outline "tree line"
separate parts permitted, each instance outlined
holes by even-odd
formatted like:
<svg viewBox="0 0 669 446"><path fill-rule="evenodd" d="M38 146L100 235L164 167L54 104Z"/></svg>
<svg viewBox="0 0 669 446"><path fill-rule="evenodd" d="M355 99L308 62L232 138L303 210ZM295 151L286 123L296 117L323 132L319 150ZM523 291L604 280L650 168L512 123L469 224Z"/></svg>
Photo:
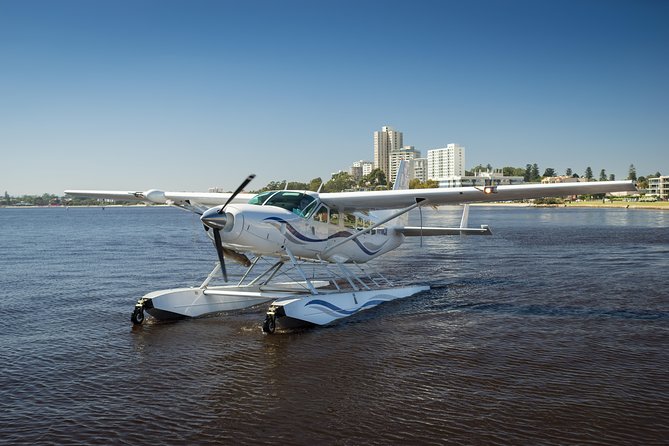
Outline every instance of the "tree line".
<svg viewBox="0 0 669 446"><path fill-rule="evenodd" d="M319 177L313 179L306 183L302 182L288 181L271 181L265 186L253 192L259 193L265 191L286 189L316 191L320 189L321 192L338 192L347 190L364 189L366 190L387 189L389 185L385 173L380 169L374 169L368 174L358 179L354 178L350 173L344 171L333 174L329 181L325 182Z"/></svg>
<svg viewBox="0 0 669 446"><path fill-rule="evenodd" d="M392 188L392 183L388 182L383 170L375 169L368 174L357 180L347 172L337 172L325 184L319 176L307 182L301 182L281 180L270 181L267 185L249 193L257 193L267 191L284 189L329 192L337 192L349 190L380 190ZM68 197L64 199L56 195L46 193L40 196L26 195L11 197L6 190L2 204L6 206L42 206L66 204L71 205L99 205L99 199L80 197ZM538 163L528 164L524 167L505 167L501 169L504 176L514 176L523 177L525 182L540 182L543 178L558 176L554 168L546 168L541 176ZM590 181L612 181L616 179L615 174L607 174L605 169L600 170L598 179L595 179L592 168L589 165L581 176L568 167L563 175L575 178L586 178ZM643 189L648 187L648 179L661 176L660 172L643 176L637 176L635 165L630 164L627 179L636 181L639 187ZM417 179L412 179L409 184L410 189L425 188L438 188L438 182L434 180L421 181ZM485 166L479 165L464 173L467 175L474 175L478 171L492 171L493 167L489 164ZM115 204L132 204L135 202L124 202L115 200Z"/></svg>
<svg viewBox="0 0 669 446"><path fill-rule="evenodd" d="M555 169L550 167L545 169L542 176L537 163L530 164L528 163L525 168L519 167L503 167L502 172L504 176L514 176L523 177L524 182L540 182L543 178L559 176ZM598 178L596 179L592 169L589 165L581 176L570 168L565 169L564 176L575 178L585 178L589 181L616 181L615 174L607 174L606 169L601 169ZM637 176L636 169L632 163L629 167L627 179L637 181L639 188L648 188L648 178L655 178L662 175L659 171L653 174L649 174L645 176ZM473 175L478 171L493 171L492 166L489 164L485 166L481 165L476 166L471 171L466 171L466 175Z"/></svg>

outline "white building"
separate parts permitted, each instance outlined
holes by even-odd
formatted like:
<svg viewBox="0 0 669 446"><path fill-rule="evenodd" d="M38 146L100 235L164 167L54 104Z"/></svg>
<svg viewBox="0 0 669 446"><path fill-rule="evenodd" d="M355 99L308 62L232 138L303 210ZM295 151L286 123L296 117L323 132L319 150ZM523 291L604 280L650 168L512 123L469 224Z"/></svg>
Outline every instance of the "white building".
<svg viewBox="0 0 669 446"><path fill-rule="evenodd" d="M554 176L552 177L544 177L541 181L542 184L567 183L576 182L588 182L588 179L584 177L562 176Z"/></svg>
<svg viewBox="0 0 669 446"><path fill-rule="evenodd" d="M520 184L524 182L524 178L521 176L504 176L502 171L498 169L499 170L487 171L478 171L471 175L467 176L463 175L457 175L445 178L439 180L439 187L459 187L484 186L488 184L495 185L507 185Z"/></svg>
<svg viewBox="0 0 669 446"><path fill-rule="evenodd" d="M400 149L389 152L389 174L387 178L389 183L394 183L396 178L397 170L401 161L403 160L409 162L410 177L411 175L411 160L413 160L420 157L420 151L416 150L414 146L405 146Z"/></svg>
<svg viewBox="0 0 669 446"><path fill-rule="evenodd" d="M412 172L411 179L417 179L422 182L426 182L428 178L427 171L428 173L428 162L427 158L416 158L411 160L410 171Z"/></svg>
<svg viewBox="0 0 669 446"><path fill-rule="evenodd" d="M400 132L395 130L388 126L383 126L381 131L374 131L374 167L382 170L388 179L390 177L389 172L389 156L391 151L401 150L403 143L403 134Z"/></svg>
<svg viewBox="0 0 669 446"><path fill-rule="evenodd" d="M373 170L373 162L369 161L360 160L354 162L349 170L349 172L354 179L358 180L367 175Z"/></svg>
<svg viewBox="0 0 669 446"><path fill-rule="evenodd" d="M429 179L440 181L445 180L452 177L465 175L465 147L455 144L449 144L444 148L433 149L427 151L428 167L427 175Z"/></svg>
<svg viewBox="0 0 669 446"><path fill-rule="evenodd" d="M648 178L648 191L647 195L652 195L656 196L661 199L669 199L669 176L661 176L654 178Z"/></svg>

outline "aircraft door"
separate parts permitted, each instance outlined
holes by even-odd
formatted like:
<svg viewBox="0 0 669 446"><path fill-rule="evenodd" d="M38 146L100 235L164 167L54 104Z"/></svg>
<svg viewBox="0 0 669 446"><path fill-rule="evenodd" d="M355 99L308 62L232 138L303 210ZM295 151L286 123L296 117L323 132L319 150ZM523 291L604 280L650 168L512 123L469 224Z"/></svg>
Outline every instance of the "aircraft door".
<svg viewBox="0 0 669 446"><path fill-rule="evenodd" d="M328 235L328 231L329 217L330 211L328 207L322 204L321 204L314 214L312 220L313 227L312 225L313 236L318 239L327 239Z"/></svg>

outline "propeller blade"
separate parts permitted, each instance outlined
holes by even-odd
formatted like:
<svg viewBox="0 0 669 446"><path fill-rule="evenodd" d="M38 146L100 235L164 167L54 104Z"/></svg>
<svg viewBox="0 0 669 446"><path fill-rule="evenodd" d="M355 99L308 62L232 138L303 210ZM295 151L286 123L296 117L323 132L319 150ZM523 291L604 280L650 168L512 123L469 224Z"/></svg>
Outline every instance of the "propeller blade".
<svg viewBox="0 0 669 446"><path fill-rule="evenodd" d="M251 174L246 178L229 198L226 202L221 208L218 212L219 214L223 212L225 208L243 189L255 178L255 174Z"/></svg>
<svg viewBox="0 0 669 446"><path fill-rule="evenodd" d="M225 262L223 248L221 244L221 238L219 230L215 229L213 231L214 238L214 242L221 268L221 271L225 282L229 281L228 280L227 273L225 266Z"/></svg>

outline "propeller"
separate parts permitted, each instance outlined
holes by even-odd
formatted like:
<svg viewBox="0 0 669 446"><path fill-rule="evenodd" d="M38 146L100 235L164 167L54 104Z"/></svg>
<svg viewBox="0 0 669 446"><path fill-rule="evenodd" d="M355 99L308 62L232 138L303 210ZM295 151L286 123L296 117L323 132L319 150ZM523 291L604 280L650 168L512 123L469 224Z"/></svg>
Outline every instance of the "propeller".
<svg viewBox="0 0 669 446"><path fill-rule="evenodd" d="M223 278L226 283L228 280L224 255L225 249L221 243L221 236L220 231L225 227L228 222L228 219L225 213L226 206L256 177L253 173L246 178L227 200L224 205L219 208L210 208L202 214L201 218L205 231L212 229L213 231L214 243L219 261Z"/></svg>
<svg viewBox="0 0 669 446"><path fill-rule="evenodd" d="M223 213L223 212L225 208L243 189L255 178L255 174L250 174L238 187L228 199L218 212L219 214Z"/></svg>
<svg viewBox="0 0 669 446"><path fill-rule="evenodd" d="M221 243L220 229L215 229L213 233L214 237L214 242L221 268L221 271L225 282L229 281L228 280L224 257L223 249Z"/></svg>

